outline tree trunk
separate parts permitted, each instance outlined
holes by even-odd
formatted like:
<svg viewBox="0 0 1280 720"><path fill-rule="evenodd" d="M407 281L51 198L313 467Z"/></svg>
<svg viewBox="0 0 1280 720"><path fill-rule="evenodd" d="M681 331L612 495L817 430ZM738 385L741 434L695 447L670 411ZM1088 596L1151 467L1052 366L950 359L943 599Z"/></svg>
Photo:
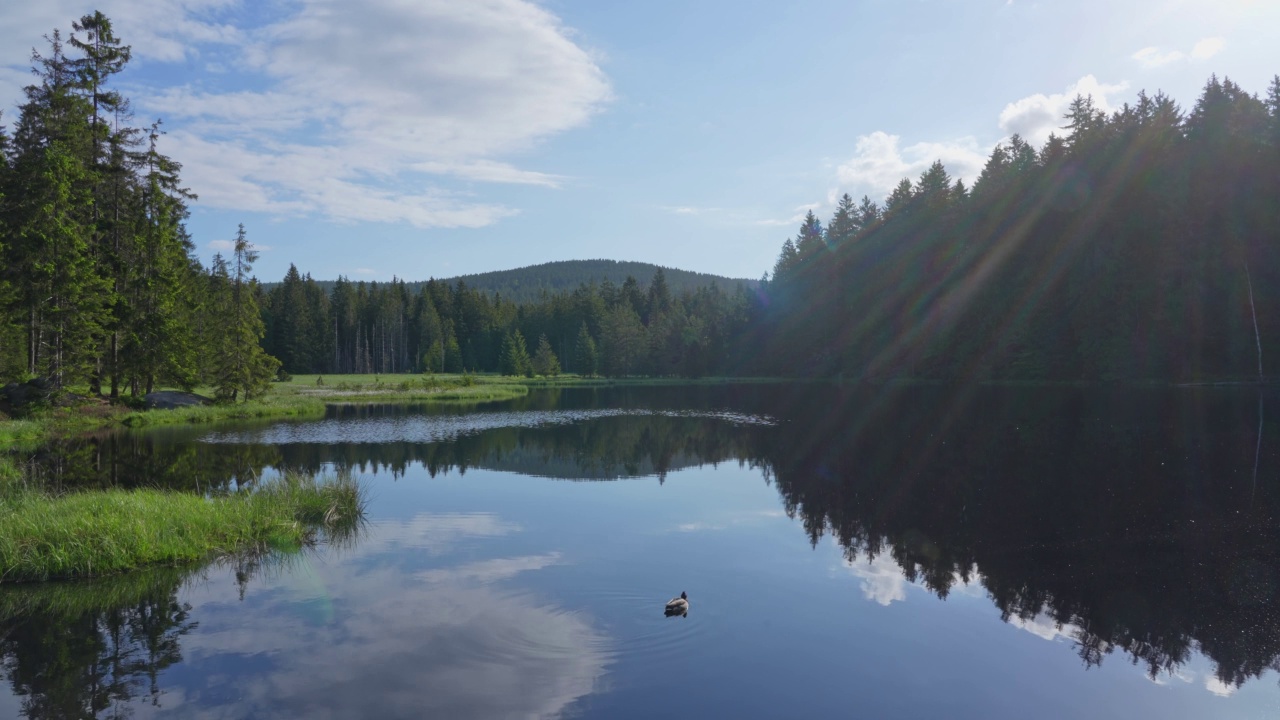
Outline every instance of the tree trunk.
<svg viewBox="0 0 1280 720"><path fill-rule="evenodd" d="M1258 382L1262 384L1263 380L1262 349L1259 328L1256 315L1256 311L1248 262L1246 258L1245 263L1246 276L1251 309L1252 319L1255 332L1255 337L1257 352Z"/></svg>

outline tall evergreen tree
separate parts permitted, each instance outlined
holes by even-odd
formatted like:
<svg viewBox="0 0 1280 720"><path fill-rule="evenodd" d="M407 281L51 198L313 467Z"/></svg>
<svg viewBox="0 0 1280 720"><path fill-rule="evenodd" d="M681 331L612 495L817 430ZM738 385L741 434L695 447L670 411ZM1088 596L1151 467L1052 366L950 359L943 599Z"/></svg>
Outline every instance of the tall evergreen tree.
<svg viewBox="0 0 1280 720"><path fill-rule="evenodd" d="M500 370L503 375L520 376L531 375L533 371L531 360L529 356L525 339L518 329L505 336L502 348L500 364Z"/></svg>
<svg viewBox="0 0 1280 720"><path fill-rule="evenodd" d="M580 326L575 344L574 365L574 370L582 376L591 377L595 375L598 369L598 354L596 344L589 330L585 320Z"/></svg>
<svg viewBox="0 0 1280 720"><path fill-rule="evenodd" d="M6 273L19 292L13 302L24 317L27 332L28 372L48 376L57 387L86 375L95 360L111 296L96 267L92 243L94 237L91 214L94 177L83 150L89 145L88 105L76 92L75 77L58 32L54 31L48 56L34 56L39 82L28 87L15 132L12 169L7 190L9 229L12 239Z"/></svg>
<svg viewBox="0 0 1280 720"><path fill-rule="evenodd" d="M265 392L279 367L279 361L265 352L259 344L266 332L254 294L254 284L249 275L258 256L241 223L233 244L233 255L230 265L219 258L215 265L215 275L222 283L223 299L219 311L225 321L220 343L214 379L218 398L234 402L242 392L245 402Z"/></svg>

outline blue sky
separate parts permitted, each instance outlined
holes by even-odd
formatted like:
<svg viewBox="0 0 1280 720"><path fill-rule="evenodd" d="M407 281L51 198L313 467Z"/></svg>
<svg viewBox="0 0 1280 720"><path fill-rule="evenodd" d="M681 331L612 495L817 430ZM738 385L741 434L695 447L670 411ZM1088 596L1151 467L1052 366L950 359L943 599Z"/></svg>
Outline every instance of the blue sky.
<svg viewBox="0 0 1280 720"><path fill-rule="evenodd" d="M941 157L954 177L973 178L993 145L1016 131L1038 143L1060 124L1063 107L1076 93L1091 94L1104 109L1132 100L1139 89L1164 90L1188 109L1211 72L1261 94L1280 67L1280 3L1264 0L903 0L756 2L750 0L619 3L582 0L100 0L5 1L0 12L0 106L16 106L31 51L45 34L96 8L107 14L136 57L119 84L133 100L137 123L165 120L164 150L184 164L183 178L198 195L189 224L203 260L226 245L241 221L262 252L256 274L278 280L291 262L318 278L427 279L566 259L623 258L739 277L760 277L810 207L826 219L841 192L881 200L893 184Z"/></svg>

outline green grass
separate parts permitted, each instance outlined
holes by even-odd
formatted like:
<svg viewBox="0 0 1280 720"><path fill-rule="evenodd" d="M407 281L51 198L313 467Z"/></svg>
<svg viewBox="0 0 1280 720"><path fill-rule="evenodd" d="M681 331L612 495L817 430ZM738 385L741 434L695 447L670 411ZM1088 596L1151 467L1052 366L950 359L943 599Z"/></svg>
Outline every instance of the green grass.
<svg viewBox="0 0 1280 720"><path fill-rule="evenodd" d="M195 570L185 567L157 567L137 572L73 582L21 583L0 585L0 622L16 618L29 618L35 615L71 620L88 613L95 613L110 609L138 606L147 600L166 597L182 584Z"/></svg>
<svg viewBox="0 0 1280 720"><path fill-rule="evenodd" d="M30 420L0 420L0 447L11 445L18 445L37 441L41 438L43 431L41 423Z"/></svg>
<svg viewBox="0 0 1280 720"><path fill-rule="evenodd" d="M312 543L320 528L340 539L353 533L363 518L364 497L360 487L350 479L317 480L293 475L229 495L210 498L178 492L151 490L106 490L51 496L33 490L13 488L12 470L7 470L9 490L0 493L0 582L96 577L157 565L183 565L258 549L292 549Z"/></svg>
<svg viewBox="0 0 1280 720"><path fill-rule="evenodd" d="M30 418L19 420L0 420L0 452L35 445L51 437L113 426L135 427L205 423L254 419L322 417L326 404L405 402L464 404L507 400L522 397L532 388L687 385L706 385L747 382L778 382L774 379L698 378L589 378L568 374L552 377L525 378L494 375L452 374L354 374L350 375L298 375L288 382L273 383L267 396L247 402L190 407L167 410L140 410L95 400L78 407L42 409ZM207 388L197 388L197 393L208 396L213 393ZM324 384L317 384L318 377L323 377Z"/></svg>
<svg viewBox="0 0 1280 720"><path fill-rule="evenodd" d="M279 397L293 397L332 402L441 402L460 403L489 401L518 398L528 394L526 379L489 375L411 375L365 374L361 375L299 375L288 382L272 384ZM316 381L321 377L325 380L323 386Z"/></svg>
<svg viewBox="0 0 1280 720"><path fill-rule="evenodd" d="M316 375L295 377L292 382L274 383L266 396L248 402L218 404L163 410L137 410L121 404L112 405L100 400L88 402L78 407L45 408L22 420L0 420L0 452L38 444L51 437L113 426L135 427L294 417L322 417L326 403L393 402L427 402L470 403L518 398L528 393L528 388L520 378L467 375L327 375L324 385L316 385ZM211 395L209 388L196 388L198 394Z"/></svg>
<svg viewBox="0 0 1280 720"><path fill-rule="evenodd" d="M323 417L325 404L321 399L304 397L293 393L274 393L262 398L235 404L219 404L187 407L165 410L135 410L119 416L116 421L127 426L134 427L176 424L197 424L236 420L290 417Z"/></svg>

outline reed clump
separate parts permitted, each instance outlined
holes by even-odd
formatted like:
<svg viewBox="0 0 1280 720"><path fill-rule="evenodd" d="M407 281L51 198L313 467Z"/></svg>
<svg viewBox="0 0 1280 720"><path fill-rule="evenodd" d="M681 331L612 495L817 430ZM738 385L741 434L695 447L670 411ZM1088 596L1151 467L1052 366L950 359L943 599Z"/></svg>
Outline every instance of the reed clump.
<svg viewBox="0 0 1280 720"><path fill-rule="evenodd" d="M15 489L16 480L0 480L10 489L0 488L0 582L36 581L104 576L151 566L195 563L260 549L295 549L315 542L320 531L337 536L349 535L363 520L365 501L362 487L349 477L319 479L300 475L288 475L252 488L213 497L163 490L97 490L54 496L30 489Z"/></svg>

